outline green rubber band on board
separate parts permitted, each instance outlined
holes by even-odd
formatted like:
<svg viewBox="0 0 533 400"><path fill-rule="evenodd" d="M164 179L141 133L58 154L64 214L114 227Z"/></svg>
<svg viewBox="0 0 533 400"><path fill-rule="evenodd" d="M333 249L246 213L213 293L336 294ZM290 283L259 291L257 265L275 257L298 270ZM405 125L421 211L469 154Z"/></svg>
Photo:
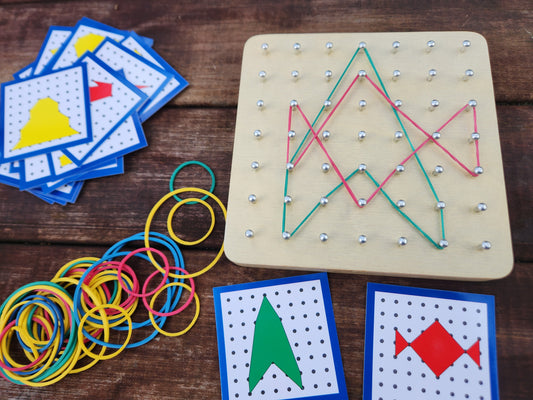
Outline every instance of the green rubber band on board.
<svg viewBox="0 0 533 400"><path fill-rule="evenodd" d="M215 176L212 170L205 164L199 161L192 160L183 163L175 169L170 179L169 186L171 192L175 191L174 186L174 182L177 175L183 168L189 165L198 165L205 169L209 173L211 177L211 186L208 191L212 194L215 187ZM177 195L173 195L174 199L180 202L183 200ZM206 195L200 199L205 201L210 196ZM186 204L194 204L199 203L196 201L191 201Z"/></svg>

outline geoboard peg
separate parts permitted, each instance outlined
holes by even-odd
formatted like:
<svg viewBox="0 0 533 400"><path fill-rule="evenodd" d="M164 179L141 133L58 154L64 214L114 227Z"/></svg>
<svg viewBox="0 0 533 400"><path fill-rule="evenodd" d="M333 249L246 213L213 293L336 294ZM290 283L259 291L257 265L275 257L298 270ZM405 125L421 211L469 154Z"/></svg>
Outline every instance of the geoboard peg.
<svg viewBox="0 0 533 400"><path fill-rule="evenodd" d="M395 53L399 50L400 44L400 42L399 41L396 41L392 42L392 52Z"/></svg>
<svg viewBox="0 0 533 400"><path fill-rule="evenodd" d="M295 111L298 105L298 104L297 100L291 100L290 102L290 106L293 111Z"/></svg>
<svg viewBox="0 0 533 400"><path fill-rule="evenodd" d="M262 70L260 71L259 71L258 75L260 79L264 80L266 77L266 71Z"/></svg>
<svg viewBox="0 0 533 400"><path fill-rule="evenodd" d="M404 165L400 165L402 164L398 165L397 165L395 169L398 174L402 173L406 170L405 169Z"/></svg>
<svg viewBox="0 0 533 400"><path fill-rule="evenodd" d="M267 53L269 48L269 47L268 43L263 43L261 46L262 51L263 49L263 53Z"/></svg>
<svg viewBox="0 0 533 400"><path fill-rule="evenodd" d="M394 135L395 142L396 141L397 141L401 140L404 136L403 132L401 131L396 131Z"/></svg>
<svg viewBox="0 0 533 400"><path fill-rule="evenodd" d="M365 77L367 76L367 72L364 70L360 70L358 73L359 77Z"/></svg>
<svg viewBox="0 0 533 400"><path fill-rule="evenodd" d="M333 43L331 41L327 41L329 42L326 42L325 46L327 53L330 53L332 51L333 47Z"/></svg>
<svg viewBox="0 0 533 400"><path fill-rule="evenodd" d="M253 204L255 204L257 200L257 198L255 194L250 194L248 197L248 201Z"/></svg>
<svg viewBox="0 0 533 400"><path fill-rule="evenodd" d="M435 140L439 140L441 137L441 136L440 132L433 132L432 134L432 138Z"/></svg>
<svg viewBox="0 0 533 400"><path fill-rule="evenodd" d="M465 52L471 45L471 41L469 40L464 40L462 43L462 45L460 49L461 52Z"/></svg>
<svg viewBox="0 0 533 400"><path fill-rule="evenodd" d="M476 166L474 169L474 173L477 175L479 175L483 174L484 170L481 166Z"/></svg>
<svg viewBox="0 0 533 400"><path fill-rule="evenodd" d="M290 239L291 235L290 232L285 231L282 233L282 237L285 241L286 240Z"/></svg>
<svg viewBox="0 0 533 400"><path fill-rule="evenodd" d="M367 165L363 163L361 163L360 165L359 163L358 169L360 172L364 172L367 168Z"/></svg>
<svg viewBox="0 0 533 400"><path fill-rule="evenodd" d="M325 233L321 233L319 236L320 241L322 242L326 242L329 238L327 234Z"/></svg>
<svg viewBox="0 0 533 400"><path fill-rule="evenodd" d="M256 102L257 108L261 111L263 110L264 106L264 101L260 99Z"/></svg>
<svg viewBox="0 0 533 400"><path fill-rule="evenodd" d="M332 103L331 100L327 99L328 100L325 100L323 104L325 109L327 110L331 107Z"/></svg>
<svg viewBox="0 0 533 400"><path fill-rule="evenodd" d="M295 131L291 129L291 130L288 131L288 137L289 139L293 139L296 135L296 132Z"/></svg>
<svg viewBox="0 0 533 400"><path fill-rule="evenodd" d="M301 50L301 44L297 42L293 44L293 50L297 53L299 53Z"/></svg>
<svg viewBox="0 0 533 400"><path fill-rule="evenodd" d="M431 81L436 77L437 73L438 72L434 69L430 69L426 78L427 81Z"/></svg>
<svg viewBox="0 0 533 400"><path fill-rule="evenodd" d="M392 74L392 79L393 81L397 81L401 74L400 70L394 70Z"/></svg>
<svg viewBox="0 0 533 400"><path fill-rule="evenodd" d="M322 137L324 141L325 141L329 139L331 135L330 131L326 130L325 129L322 133Z"/></svg>
<svg viewBox="0 0 533 400"><path fill-rule="evenodd" d="M260 130L254 130L253 134L256 139L260 139L262 136L262 131Z"/></svg>
<svg viewBox="0 0 533 400"><path fill-rule="evenodd" d="M358 141L359 139L361 141L365 139L367 134L366 131L362 130L358 132Z"/></svg>
<svg viewBox="0 0 533 400"><path fill-rule="evenodd" d="M326 197L322 197L321 196L320 201L321 206L326 206L328 203L328 198Z"/></svg>
<svg viewBox="0 0 533 400"><path fill-rule="evenodd" d="M325 76L326 81L329 81L331 78L333 74L331 70L326 70L324 74Z"/></svg>
<svg viewBox="0 0 533 400"><path fill-rule="evenodd" d="M429 40L426 44L426 49L425 49L427 53L431 52L434 47L436 46L436 42L433 40Z"/></svg>
<svg viewBox="0 0 533 400"><path fill-rule="evenodd" d="M288 195L287 194L284 198L284 203L288 205L292 204L292 197Z"/></svg>
<svg viewBox="0 0 533 400"><path fill-rule="evenodd" d="M467 69L464 74L463 76L463 80L467 81L468 80L474 76L474 71L471 69Z"/></svg>
<svg viewBox="0 0 533 400"><path fill-rule="evenodd" d="M466 111L470 111L473 108L477 106L477 101L473 99L471 100L469 100L468 105L466 109Z"/></svg>
<svg viewBox="0 0 533 400"><path fill-rule="evenodd" d="M367 200L363 198L360 198L358 201L359 206L362 207L366 206L367 204Z"/></svg>
<svg viewBox="0 0 533 400"><path fill-rule="evenodd" d="M254 170L257 170L259 167L259 163L257 161L253 161L251 164L251 168Z"/></svg>
<svg viewBox="0 0 533 400"><path fill-rule="evenodd" d="M329 163L323 163L321 167L323 173L325 173L329 172L329 171L331 167Z"/></svg>
<svg viewBox="0 0 533 400"><path fill-rule="evenodd" d="M361 50L362 49L366 48L366 44L367 46L366 42L362 41L360 41L358 46Z"/></svg>
<svg viewBox="0 0 533 400"><path fill-rule="evenodd" d="M402 208L406 206L406 204L405 200L404 200L401 199L397 201L396 204L399 208Z"/></svg>
<svg viewBox="0 0 533 400"><path fill-rule="evenodd" d="M428 106L429 111L433 111L436 110L439 105L440 104L438 100L434 99L431 102L429 108Z"/></svg>
<svg viewBox="0 0 533 400"><path fill-rule="evenodd" d="M407 238L403 237L400 237L397 242L399 246L406 246L408 242Z"/></svg>
<svg viewBox="0 0 533 400"><path fill-rule="evenodd" d="M438 201L436 204L435 209L437 210L441 210L445 208L446 207L446 203L443 201Z"/></svg>
<svg viewBox="0 0 533 400"><path fill-rule="evenodd" d="M474 132L470 134L469 142L472 143L478 141L480 138L480 134L478 132Z"/></svg>
<svg viewBox="0 0 533 400"><path fill-rule="evenodd" d="M398 108L400 108L403 104L403 102L399 99L398 99L394 101L395 106Z"/></svg>
<svg viewBox="0 0 533 400"><path fill-rule="evenodd" d="M245 232L245 237L249 238L253 238L254 237L254 233L253 230L249 229L248 228Z"/></svg>
<svg viewBox="0 0 533 400"><path fill-rule="evenodd" d="M359 109L360 111L364 111L365 107L366 109L367 104L366 99L365 101L364 99L359 101Z"/></svg>
<svg viewBox="0 0 533 400"><path fill-rule="evenodd" d="M432 173L434 176L438 176L444 172L444 168L440 165L436 165Z"/></svg>
<svg viewBox="0 0 533 400"><path fill-rule="evenodd" d="M300 73L299 75L299 71L295 70L294 69L291 73L291 76L293 80L298 80Z"/></svg>
<svg viewBox="0 0 533 400"><path fill-rule="evenodd" d="M489 241L483 241L481 244L481 249L486 250L490 250L492 246L491 242Z"/></svg>
<svg viewBox="0 0 533 400"><path fill-rule="evenodd" d="M367 241L367 236L365 235L359 235L358 240L358 242L362 245L366 243Z"/></svg>
<svg viewBox="0 0 533 400"><path fill-rule="evenodd" d="M294 164L290 162L286 164L286 168L290 173L294 168Z"/></svg>
<svg viewBox="0 0 533 400"><path fill-rule="evenodd" d="M442 238L439 242L439 246L442 248L445 248L449 246L449 244L447 240L443 239Z"/></svg>
<svg viewBox="0 0 533 400"><path fill-rule="evenodd" d="M476 205L475 210L477 212L483 212L487 210L487 204L482 202L481 202Z"/></svg>

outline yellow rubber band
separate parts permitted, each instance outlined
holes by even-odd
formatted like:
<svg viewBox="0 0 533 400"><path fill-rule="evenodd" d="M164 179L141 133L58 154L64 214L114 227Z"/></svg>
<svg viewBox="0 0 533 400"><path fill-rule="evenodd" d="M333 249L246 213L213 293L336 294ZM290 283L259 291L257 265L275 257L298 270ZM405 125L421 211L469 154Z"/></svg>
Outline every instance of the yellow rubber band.
<svg viewBox="0 0 533 400"><path fill-rule="evenodd" d="M196 292L194 292L194 298L196 306L196 311L194 316L190 324L184 329L178 332L172 333L165 331L159 327L155 321L153 314L149 312L149 317L155 329L162 334L166 336L173 337L181 336L189 331L193 327L197 320L199 316L200 310L200 305L199 298ZM150 307L153 308L155 301L159 294L169 287L174 286L180 286L184 288L189 291L193 291L191 287L183 283L179 282L172 282L165 285L155 293L150 302Z"/></svg>
<svg viewBox="0 0 533 400"><path fill-rule="evenodd" d="M93 308L81 318L78 330L78 341L84 353L96 360L104 360L114 358L124 350L129 342L132 334L132 320L125 310L120 306L108 304L102 304ZM128 331L127 336L122 346L114 352L106 355L101 351L99 355L92 352L87 348L83 342L84 336L83 331L83 327L88 317L98 311L102 311L106 308L111 308L117 310L124 316L128 323ZM99 312L102 318L104 333L104 341L109 340L109 331L110 325L107 319L107 314L104 312ZM106 346L102 346L103 350L105 350Z"/></svg>
<svg viewBox="0 0 533 400"><path fill-rule="evenodd" d="M149 239L150 227L155 214L164 202L176 195L185 192L196 192L201 193L210 197L217 202L223 213L225 220L227 215L226 208L217 196L205 190L198 188L192 188L183 188L172 191L164 196L155 204L150 212L145 225L144 238L145 248L151 248ZM224 244L222 244L220 250L210 264L199 271L188 275L189 278L194 278L210 270L218 261L221 257L224 251ZM165 273L164 269L156 262L151 252L149 250L147 254L154 266L163 273ZM171 278L179 278L183 276L174 273L168 273Z"/></svg>
<svg viewBox="0 0 533 400"><path fill-rule="evenodd" d="M167 228L170 236L174 240L180 244L187 246L192 246L200 243L204 241L212 232L215 225L215 216L213 208L208 203L201 199L195 198L188 198L182 200L175 204L169 213L167 220ZM172 222L174 215L178 208L185 204L191 202L199 203L203 205L209 210L211 217L211 223L210 227L205 235L199 239L195 241L186 241L180 238L175 234L172 226Z"/></svg>

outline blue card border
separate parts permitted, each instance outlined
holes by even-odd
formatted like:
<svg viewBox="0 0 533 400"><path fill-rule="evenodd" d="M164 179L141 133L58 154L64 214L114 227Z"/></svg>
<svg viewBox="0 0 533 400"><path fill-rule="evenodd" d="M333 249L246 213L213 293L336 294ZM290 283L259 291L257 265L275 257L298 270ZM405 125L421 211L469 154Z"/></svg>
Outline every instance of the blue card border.
<svg viewBox="0 0 533 400"><path fill-rule="evenodd" d="M488 341L491 387L491 400L499 400L497 359L496 344L495 305L494 296L489 295L431 289L374 283L368 282L367 287L366 320L365 325L364 375L363 384L363 400L372 400L373 343L374 335L374 314L375 292L382 292L431 297L436 298L484 303L487 305L488 337Z"/></svg>
<svg viewBox="0 0 533 400"><path fill-rule="evenodd" d="M119 43L107 37L92 53L97 57L98 52L105 44L109 43L117 48L122 51L135 58L148 67L155 70L166 77L166 78L152 94L152 95L147 98L145 105L150 104L151 100L155 98L163 89L172 78L173 74L161 67L160 67ZM143 105L139 111L139 116L142 122L147 119L142 111Z"/></svg>
<svg viewBox="0 0 533 400"><path fill-rule="evenodd" d="M0 111L0 163L21 160L25 159L29 157L44 154L70 146L90 142L92 139L92 127L89 107L90 103L87 68L85 64L68 67L60 70L54 71L50 74L60 73L64 71L79 68L81 68L82 74L82 84L85 92L84 94L86 107L85 108L85 120L87 128L87 137L65 144L61 144L44 149L38 150L20 155L7 158L5 154L3 154L4 139L5 135L4 131L5 115L4 117L5 95L5 91L6 87L28 81L34 79L41 79L47 75L41 75L22 81L13 81L2 84L0 88L1 89L0 98L0 105L3 105Z"/></svg>
<svg viewBox="0 0 533 400"><path fill-rule="evenodd" d="M86 64L84 60L89 59L94 62L108 73L118 80L136 95L139 97L138 102L102 137L98 142L94 143L92 147L81 159L77 157L71 152L69 151L70 145L62 151L75 163L80 167L86 161L97 148L99 148L116 129L142 106L147 101L148 96L126 79L122 77L115 71L92 53L86 52L73 66ZM91 108L91 104L89 102L89 109ZM92 120L92 113L91 115L91 122Z"/></svg>
<svg viewBox="0 0 533 400"><path fill-rule="evenodd" d="M82 17L72 29L72 34L59 50L57 52L43 69L42 74L45 74L50 72L57 71L54 68L58 60L62 55L76 33L81 26L86 26L110 32L125 37L129 34L127 31L121 30L113 27L91 19L87 17Z"/></svg>
<svg viewBox="0 0 533 400"><path fill-rule="evenodd" d="M141 118L141 122L145 121L164 106L168 102L188 86L188 82L164 59L159 54L146 44L142 37L134 32L131 32L130 36L147 52L159 63L162 68L172 76L180 85L163 97L161 100L156 103L147 102L140 111ZM169 80L163 87L161 90L171 81ZM150 61L143 58L146 61L152 64ZM123 39L123 41L127 39L127 37Z"/></svg>
<svg viewBox="0 0 533 400"><path fill-rule="evenodd" d="M36 62L34 61L19 70L12 75L15 80L16 81L20 82L30 78L33 76L34 67L36 66ZM24 74L27 70L31 70L30 74L29 76L25 78L21 78L20 74L21 75Z"/></svg>
<svg viewBox="0 0 533 400"><path fill-rule="evenodd" d="M217 338L221 379L222 400L229 400L229 389L227 385L227 366L225 354L225 344L223 330L223 321L221 301L221 295L224 293L242 290L264 287L275 286L298 282L304 282L314 280L320 281L331 343L339 392L334 394L314 396L292 399L296 400L347 400L348 398L344 372L342 362L331 297L327 274L326 272L313 274L260 281L213 288L213 292L216 324L217 328Z"/></svg>
<svg viewBox="0 0 533 400"><path fill-rule="evenodd" d="M48 65L55 60L56 55L54 54L42 68L40 73L35 74L35 68L37 68L43 55L44 51L47 46L51 36L53 32L58 31L63 31L68 32L72 35L73 31L73 27L60 26L56 26L52 25L54 26L50 26L46 36L42 44L37 57L33 65L35 67L31 74L31 77L39 76L45 72ZM56 54L62 50L63 46L61 46L58 50ZM69 36L65 42L66 42L71 38Z"/></svg>

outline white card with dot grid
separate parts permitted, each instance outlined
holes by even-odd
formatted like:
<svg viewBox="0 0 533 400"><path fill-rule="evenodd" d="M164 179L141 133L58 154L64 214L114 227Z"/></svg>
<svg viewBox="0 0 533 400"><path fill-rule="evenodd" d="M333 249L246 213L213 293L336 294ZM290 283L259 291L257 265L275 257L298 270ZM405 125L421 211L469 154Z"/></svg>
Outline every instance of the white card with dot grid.
<svg viewBox="0 0 533 400"><path fill-rule="evenodd" d="M10 82L2 85L2 103L3 107L2 136L2 148L0 153L5 161L19 160L34 155L42 154L60 147L87 142L92 139L89 110L89 95L88 91L85 66L76 66L71 68L19 82Z"/></svg>
<svg viewBox="0 0 533 400"><path fill-rule="evenodd" d="M254 36L248 40L244 48L226 226L225 251L229 259L239 265L476 280L501 278L512 270L513 258L504 178L487 42L481 35L471 32L419 32L415 33L381 33L279 34Z"/></svg>
<svg viewBox="0 0 533 400"><path fill-rule="evenodd" d="M280 279L214 288L214 293L221 377L222 395L223 400L236 399L304 399L316 396L331 396L327 399L347 399L346 389L327 278L326 273ZM248 378L253 355L254 329L264 297L268 299L282 323L301 375L302 389L294 382L274 363L268 368L255 388L250 393Z"/></svg>
<svg viewBox="0 0 533 400"><path fill-rule="evenodd" d="M498 391L494 304L493 296L368 283L366 315L364 400L395 399L435 399L448 398L495 400L499 398Z"/></svg>
<svg viewBox="0 0 533 400"><path fill-rule="evenodd" d="M100 87L106 84L110 89L112 95L91 101L90 106L93 138L91 142L67 148L66 153L72 161L80 165L118 128L127 118L138 110L138 109L147 98L145 94L124 79L119 79L109 67L93 55L88 53L80 60L87 65L87 71L90 87ZM59 170L56 170L56 174L59 175Z"/></svg>
<svg viewBox="0 0 533 400"><path fill-rule="evenodd" d="M50 62L54 65L50 67L54 70L72 65L87 51L91 52L107 38L117 41L123 40L127 33L117 29L84 17L77 23L67 41L64 43L59 51Z"/></svg>

